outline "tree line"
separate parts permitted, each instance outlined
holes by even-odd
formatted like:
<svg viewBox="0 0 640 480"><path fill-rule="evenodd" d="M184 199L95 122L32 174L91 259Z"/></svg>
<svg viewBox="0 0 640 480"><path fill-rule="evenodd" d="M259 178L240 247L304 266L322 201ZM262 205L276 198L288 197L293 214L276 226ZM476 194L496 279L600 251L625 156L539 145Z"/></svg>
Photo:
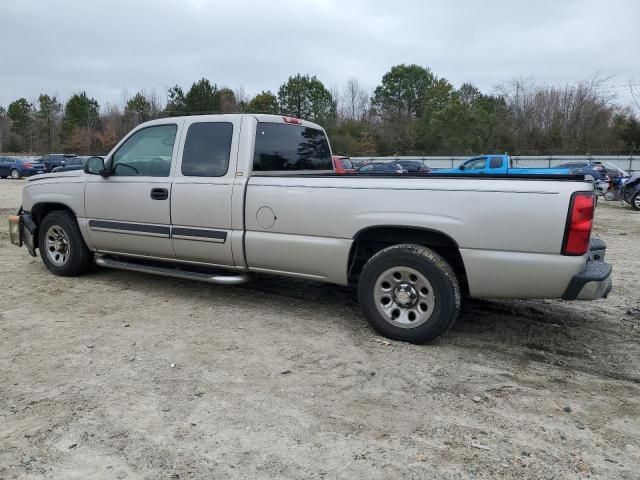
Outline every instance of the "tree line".
<svg viewBox="0 0 640 480"><path fill-rule="evenodd" d="M640 107L618 105L608 93L605 80L595 78L560 87L539 85L527 80L517 79L502 84L491 93L484 93L469 82L455 88L447 79L436 76L428 67L401 64L392 67L373 90L366 89L357 78L350 78L342 88L328 88L315 76L297 74L291 77L274 92L265 90L250 98L242 88L221 87L205 78L195 81L187 91L178 84L168 89L164 98L154 91L125 95L123 108L111 103L103 107L85 92L76 93L64 102L55 96L44 93L31 101L21 98L0 109L0 152L28 152L41 154L61 151L82 154L107 153L128 130L148 120L179 115L242 112L278 114L306 118L327 128L334 152L352 155L388 155L392 154L453 155L502 152L517 154L614 154L640 152ZM633 100L638 100L637 93L632 89Z"/></svg>

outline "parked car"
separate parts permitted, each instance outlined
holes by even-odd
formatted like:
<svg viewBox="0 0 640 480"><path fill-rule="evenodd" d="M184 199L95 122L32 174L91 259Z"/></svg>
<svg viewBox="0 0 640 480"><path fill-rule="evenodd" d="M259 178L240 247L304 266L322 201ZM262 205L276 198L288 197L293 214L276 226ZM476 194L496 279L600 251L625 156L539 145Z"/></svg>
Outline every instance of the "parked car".
<svg viewBox="0 0 640 480"><path fill-rule="evenodd" d="M399 160L394 163L400 164L407 173L416 174L426 174L431 172L431 169L419 161L407 160Z"/></svg>
<svg viewBox="0 0 640 480"><path fill-rule="evenodd" d="M559 168L570 169L574 173L593 176L594 181L609 182L609 179L606 168L599 162L594 162L586 160L584 161L571 161L562 163L553 168Z"/></svg>
<svg viewBox="0 0 640 480"><path fill-rule="evenodd" d="M37 157L22 157L2 156L0 159L0 178L10 177L14 179L19 179L23 177L28 176L45 173L45 167Z"/></svg>
<svg viewBox="0 0 640 480"><path fill-rule="evenodd" d="M65 159L65 166L58 166L53 168L52 172L56 172L78 170L83 170L86 160L91 156L78 156Z"/></svg>
<svg viewBox="0 0 640 480"><path fill-rule="evenodd" d="M351 163L356 171L363 166L367 164L371 163L371 160L358 158L350 158Z"/></svg>
<svg viewBox="0 0 640 480"><path fill-rule="evenodd" d="M65 166L68 160L77 156L76 154L49 154L42 157L42 163L44 163L47 172L51 172L55 167L61 166Z"/></svg>
<svg viewBox="0 0 640 480"><path fill-rule="evenodd" d="M640 211L640 172L636 172L628 179L622 188L622 199L627 203L634 209Z"/></svg>
<svg viewBox="0 0 640 480"><path fill-rule="evenodd" d="M105 158L88 158L84 170L34 176L25 184L19 213L9 218L10 240L35 256L37 249L46 267L57 276L75 276L87 272L93 265L228 285L249 281L251 272L263 272L357 287L359 302L367 320L380 333L394 339L419 343L434 339L449 329L458 315L462 293L473 298L563 298L567 300L591 300L607 296L611 289L611 266L603 260L606 245L597 244L598 260L590 253L595 198L591 181L547 175L536 179L502 175L468 176L425 175L419 178L366 175L339 176L333 172L330 147L323 128L311 122L273 115L230 114L164 118L141 124L120 141Z"/></svg>
<svg viewBox="0 0 640 480"><path fill-rule="evenodd" d="M359 168L357 171L358 173L367 174L400 174L405 173L405 169L399 164L394 162L373 162Z"/></svg>
<svg viewBox="0 0 640 480"><path fill-rule="evenodd" d="M356 171L349 157L346 156L332 155L333 168L334 172L340 174L355 173Z"/></svg>
<svg viewBox="0 0 640 480"><path fill-rule="evenodd" d="M512 158L508 155L486 155L484 156L474 157L464 162L457 168L432 170L432 173L449 175L454 174L476 174L480 175L489 174L514 175L551 175L555 174L564 175L572 174L571 169L567 168L522 168L514 167Z"/></svg>

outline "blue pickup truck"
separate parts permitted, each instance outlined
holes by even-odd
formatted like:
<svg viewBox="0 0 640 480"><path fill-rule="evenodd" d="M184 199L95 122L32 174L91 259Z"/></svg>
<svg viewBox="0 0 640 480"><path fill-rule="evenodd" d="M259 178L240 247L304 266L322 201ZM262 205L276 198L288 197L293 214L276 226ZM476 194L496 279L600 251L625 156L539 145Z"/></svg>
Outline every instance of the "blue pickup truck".
<svg viewBox="0 0 640 480"><path fill-rule="evenodd" d="M438 169L432 170L433 174L445 173L446 174L504 174L527 175L551 175L555 174L562 175L568 175L573 171L569 168L513 168L513 161L509 155L486 155L484 156L474 157L461 164L458 168L446 169Z"/></svg>

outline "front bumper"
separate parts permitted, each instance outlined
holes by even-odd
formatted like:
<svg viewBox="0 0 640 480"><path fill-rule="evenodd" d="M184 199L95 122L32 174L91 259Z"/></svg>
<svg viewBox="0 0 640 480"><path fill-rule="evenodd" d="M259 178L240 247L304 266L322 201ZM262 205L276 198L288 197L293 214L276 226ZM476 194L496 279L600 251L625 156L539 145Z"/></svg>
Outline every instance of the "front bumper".
<svg viewBox="0 0 640 480"><path fill-rule="evenodd" d="M9 231L11 243L19 247L23 245L27 248L31 256L36 256L35 247L36 249L35 241L37 233L37 226L30 212L24 212L21 207L17 214L9 217Z"/></svg>
<svg viewBox="0 0 640 480"><path fill-rule="evenodd" d="M562 298L565 300L594 300L607 297L612 288L612 282L611 278L612 266L604 260L606 249L606 244L600 239L592 236L589 258L583 271L573 276Z"/></svg>

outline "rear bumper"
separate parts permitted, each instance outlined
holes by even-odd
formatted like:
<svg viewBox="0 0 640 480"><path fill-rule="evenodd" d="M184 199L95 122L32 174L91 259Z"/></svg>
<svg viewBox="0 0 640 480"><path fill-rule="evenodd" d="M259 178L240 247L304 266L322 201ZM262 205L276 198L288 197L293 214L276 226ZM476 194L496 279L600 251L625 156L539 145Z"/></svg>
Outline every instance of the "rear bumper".
<svg viewBox="0 0 640 480"><path fill-rule="evenodd" d="M584 270L573 276L562 298L566 300L594 300L607 297L612 288L612 282L611 278L612 266L604 260L606 249L606 245L603 241L596 237L592 237L589 258L585 266Z"/></svg>

